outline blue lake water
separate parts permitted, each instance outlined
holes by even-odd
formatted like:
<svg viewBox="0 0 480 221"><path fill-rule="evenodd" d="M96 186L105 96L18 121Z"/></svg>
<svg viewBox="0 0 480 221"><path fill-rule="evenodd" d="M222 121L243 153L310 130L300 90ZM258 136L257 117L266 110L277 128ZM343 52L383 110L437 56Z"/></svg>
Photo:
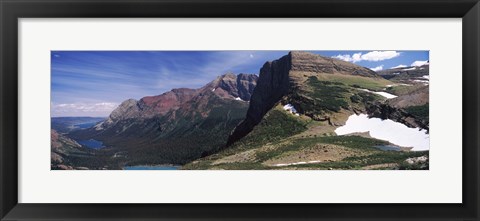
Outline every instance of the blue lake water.
<svg viewBox="0 0 480 221"><path fill-rule="evenodd" d="M122 168L125 170L176 170L180 169L180 166L164 165L161 165L157 166L126 166Z"/></svg>
<svg viewBox="0 0 480 221"><path fill-rule="evenodd" d="M87 140L82 140L76 141L80 144L89 148L96 149L100 149L104 147L103 142L97 140L91 139Z"/></svg>

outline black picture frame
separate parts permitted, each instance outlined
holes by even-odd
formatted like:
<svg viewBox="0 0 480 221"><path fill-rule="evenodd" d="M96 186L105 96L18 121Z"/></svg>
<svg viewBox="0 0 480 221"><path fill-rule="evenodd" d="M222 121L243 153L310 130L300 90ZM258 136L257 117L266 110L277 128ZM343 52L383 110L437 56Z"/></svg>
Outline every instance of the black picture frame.
<svg viewBox="0 0 480 221"><path fill-rule="evenodd" d="M478 0L298 0L243 0L141 0L96 1L92 0L0 0L1 38L0 80L1 84L0 147L1 160L0 169L0 220L186 220L352 220L479 220L479 129L479 59L480 5ZM18 18L53 18L65 18L83 17L87 18L180 17L211 17L215 18L242 17L274 18L278 17L293 18L329 17L412 18L439 18L450 17L462 18L463 62L463 90L463 138L463 203L459 204L28 204L18 203L18 155L17 151L18 137Z"/></svg>

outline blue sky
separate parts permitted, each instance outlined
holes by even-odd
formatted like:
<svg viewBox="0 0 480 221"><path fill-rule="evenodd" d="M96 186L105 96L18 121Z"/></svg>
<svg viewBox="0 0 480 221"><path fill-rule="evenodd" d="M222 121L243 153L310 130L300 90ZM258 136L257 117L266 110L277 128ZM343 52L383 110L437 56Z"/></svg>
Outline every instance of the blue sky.
<svg viewBox="0 0 480 221"><path fill-rule="evenodd" d="M228 72L258 74L260 67L267 61L275 60L288 53L288 51L51 51L51 60L52 116L108 116L111 111L123 101L130 98L139 99L145 96L158 95L175 88L198 88L213 80L218 76ZM325 56L334 57L376 70L387 69L397 66L411 66L415 61L417 65L430 59L428 51L310 51Z"/></svg>

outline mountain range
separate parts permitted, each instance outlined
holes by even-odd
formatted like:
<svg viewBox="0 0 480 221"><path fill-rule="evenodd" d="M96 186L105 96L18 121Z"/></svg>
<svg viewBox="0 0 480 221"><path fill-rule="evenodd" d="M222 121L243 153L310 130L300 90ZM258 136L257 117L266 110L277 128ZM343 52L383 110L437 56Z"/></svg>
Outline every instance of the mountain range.
<svg viewBox="0 0 480 221"><path fill-rule="evenodd" d="M120 104L110 115L106 120L88 129L74 132L68 135L77 140L90 139L100 140L108 147L115 147L113 151L117 153L128 152L128 159L124 159L127 165L146 164L182 164L218 151L225 143L231 131L244 117L249 105L249 101L258 77L252 74L226 74L221 76L199 89L189 89L185 88L175 89L160 95L145 97L139 100L128 99Z"/></svg>
<svg viewBox="0 0 480 221"><path fill-rule="evenodd" d="M199 89L177 88L160 95L144 97L139 100L129 99L121 103L106 119L87 129L71 131L59 137L66 149L82 150L69 161L69 151L60 152L58 146L52 153L62 153L62 162L52 160L52 168L120 169L125 166L140 165L183 165L183 169L370 169L428 169L428 162L422 161L417 165L409 165L407 160L428 156L428 151L383 151L375 146L394 145L386 141L372 138L368 133L337 137L334 130L345 124L349 116L362 113L375 117L393 120L409 126L428 130L428 86L417 78L428 76L428 66L410 70L396 70L378 72L347 62L306 52L291 52L276 60L266 62L260 69L259 74L223 74ZM89 139L101 141L106 148L93 150L83 147L74 141ZM396 98L384 97L385 93ZM70 165L62 164L70 161Z"/></svg>

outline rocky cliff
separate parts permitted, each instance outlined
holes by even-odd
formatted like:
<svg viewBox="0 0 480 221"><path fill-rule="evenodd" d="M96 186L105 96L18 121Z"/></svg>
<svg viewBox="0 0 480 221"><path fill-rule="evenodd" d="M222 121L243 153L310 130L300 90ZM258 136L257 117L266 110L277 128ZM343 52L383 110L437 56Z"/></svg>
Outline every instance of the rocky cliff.
<svg viewBox="0 0 480 221"><path fill-rule="evenodd" d="M72 153L77 153L85 154L82 149L82 146L75 141L62 134L58 133L57 131L52 129L51 132L51 169L58 169L63 170L70 169L74 169L74 167L69 161L67 157Z"/></svg>
<svg viewBox="0 0 480 221"><path fill-rule="evenodd" d="M277 60L265 63L260 70L260 75L257 82L257 86L254 91L251 100L246 119L241 124L237 126L235 130L231 135L228 141L227 146L247 135L261 120L266 113L285 96L305 84L307 76L316 76L318 73L330 75L344 75L365 77L374 78L381 78L374 71L351 63L306 52L291 52Z"/></svg>
<svg viewBox="0 0 480 221"><path fill-rule="evenodd" d="M392 99L388 101L388 104L393 107L398 108L406 108L412 106L417 106L424 105L428 103L429 103L429 86L427 85L413 91L409 93Z"/></svg>
<svg viewBox="0 0 480 221"><path fill-rule="evenodd" d="M255 125L257 125L266 113L278 102L280 98L287 94L289 87L289 72L291 69L291 53L277 60L270 62L266 62L260 70L260 75L257 82L257 86L254 90L251 98L249 107L246 118L241 124L237 126L235 130L229 138L227 145L229 145L234 142L243 137L251 131Z"/></svg>

